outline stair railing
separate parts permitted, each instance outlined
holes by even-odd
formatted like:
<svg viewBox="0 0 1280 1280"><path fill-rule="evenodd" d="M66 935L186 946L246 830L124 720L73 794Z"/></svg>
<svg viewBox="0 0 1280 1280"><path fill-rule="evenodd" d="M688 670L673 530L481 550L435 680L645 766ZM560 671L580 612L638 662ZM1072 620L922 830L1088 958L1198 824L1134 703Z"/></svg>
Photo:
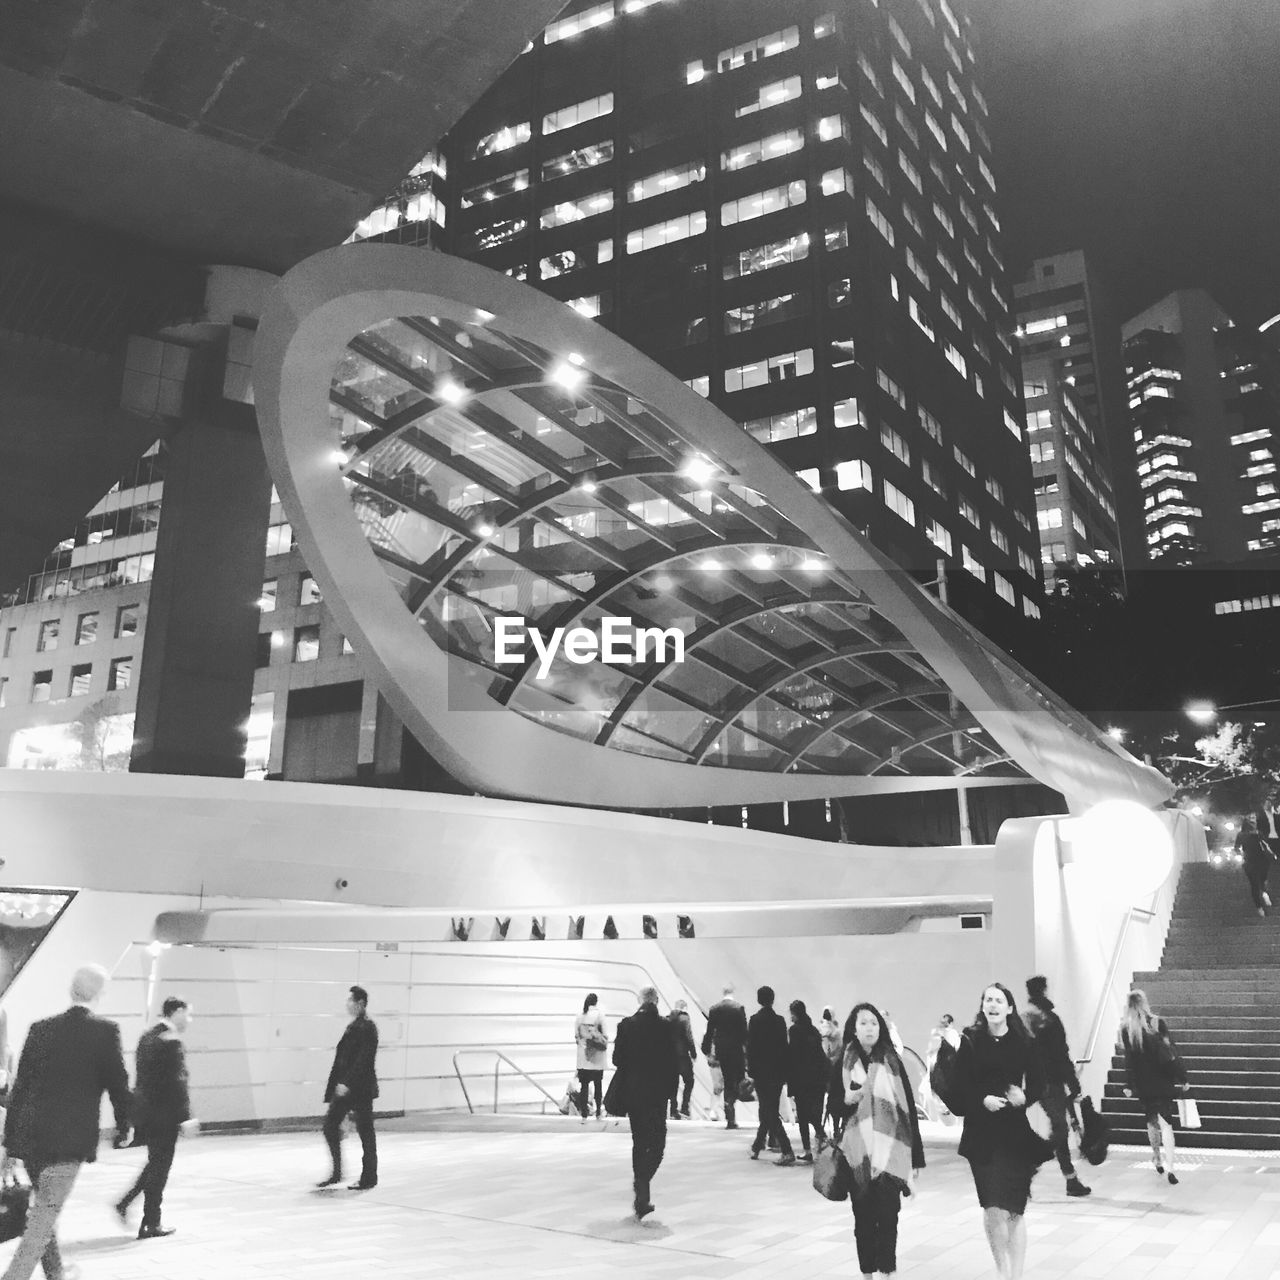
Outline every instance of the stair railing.
<svg viewBox="0 0 1280 1280"><path fill-rule="evenodd" d="M1127 911L1123 920L1103 985L1088 1039L1084 1056L1077 1060L1076 1067L1082 1067L1092 1062L1106 1017L1112 991L1119 972L1131 923L1136 917L1148 922L1156 916L1154 908L1143 908L1134 906Z"/></svg>
<svg viewBox="0 0 1280 1280"><path fill-rule="evenodd" d="M534 1076L522 1069L500 1049L488 1047L472 1047L455 1052L452 1059L454 1070L457 1077L470 1113L475 1114L475 1108L471 1100L459 1062L460 1057L493 1054L495 1058L493 1108L494 1113L498 1113L499 1097L499 1088L502 1064L506 1064L512 1072L530 1083L558 1110L559 1102Z"/></svg>

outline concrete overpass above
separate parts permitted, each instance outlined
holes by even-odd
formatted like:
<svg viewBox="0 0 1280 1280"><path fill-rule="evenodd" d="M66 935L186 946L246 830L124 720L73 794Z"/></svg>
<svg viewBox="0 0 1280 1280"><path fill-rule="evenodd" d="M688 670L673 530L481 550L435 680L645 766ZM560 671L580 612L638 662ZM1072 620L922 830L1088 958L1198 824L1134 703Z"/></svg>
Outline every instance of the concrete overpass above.
<svg viewBox="0 0 1280 1280"><path fill-rule="evenodd" d="M563 0L164 0L5 0L0 6L0 294L0 593L15 588L164 427L119 407L124 349L130 335L199 317L203 264L222 263L280 272L322 248L340 243L563 6Z"/></svg>

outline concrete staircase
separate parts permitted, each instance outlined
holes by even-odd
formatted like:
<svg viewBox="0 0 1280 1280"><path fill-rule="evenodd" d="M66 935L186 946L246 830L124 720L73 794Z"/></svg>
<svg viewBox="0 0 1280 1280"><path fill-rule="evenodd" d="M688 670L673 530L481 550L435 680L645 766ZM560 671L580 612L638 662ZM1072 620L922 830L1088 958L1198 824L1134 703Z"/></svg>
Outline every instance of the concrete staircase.
<svg viewBox="0 0 1280 1280"><path fill-rule="evenodd" d="M1179 1145L1204 1148L1280 1149L1280 913L1261 919L1253 910L1243 873L1237 868L1218 869L1205 862L1183 866L1160 970L1134 973L1133 985L1146 991L1155 1014L1165 1019L1186 1063L1203 1124L1201 1130L1177 1130ZM1103 1112L1111 1119L1113 1142L1146 1144L1145 1124L1137 1100L1123 1098L1123 1058L1117 1045L1103 1100Z"/></svg>

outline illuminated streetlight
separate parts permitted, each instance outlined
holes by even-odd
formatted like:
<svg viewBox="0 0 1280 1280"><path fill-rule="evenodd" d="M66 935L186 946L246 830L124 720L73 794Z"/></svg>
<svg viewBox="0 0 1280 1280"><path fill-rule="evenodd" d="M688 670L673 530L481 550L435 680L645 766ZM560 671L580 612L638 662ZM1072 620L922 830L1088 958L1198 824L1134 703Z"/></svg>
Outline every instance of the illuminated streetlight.
<svg viewBox="0 0 1280 1280"><path fill-rule="evenodd" d="M436 384L435 391L436 398L445 403L452 405L460 404L469 396L467 389L452 379L443 379Z"/></svg>
<svg viewBox="0 0 1280 1280"><path fill-rule="evenodd" d="M1197 700L1189 703L1184 707L1184 712L1191 720L1197 724L1206 726L1212 723L1217 719L1218 711L1214 703L1207 700Z"/></svg>
<svg viewBox="0 0 1280 1280"><path fill-rule="evenodd" d="M489 538L494 534L495 530L494 526L486 522L475 525L475 532L479 538Z"/></svg>
<svg viewBox="0 0 1280 1280"><path fill-rule="evenodd" d="M1109 726L1106 731L1108 737L1119 743L1123 743L1126 736L1126 732L1123 728L1116 726Z"/></svg>
<svg viewBox="0 0 1280 1280"><path fill-rule="evenodd" d="M586 378L586 372L574 361L572 355L569 361L559 363L551 370L549 376L551 381L569 391L575 391L582 385Z"/></svg>

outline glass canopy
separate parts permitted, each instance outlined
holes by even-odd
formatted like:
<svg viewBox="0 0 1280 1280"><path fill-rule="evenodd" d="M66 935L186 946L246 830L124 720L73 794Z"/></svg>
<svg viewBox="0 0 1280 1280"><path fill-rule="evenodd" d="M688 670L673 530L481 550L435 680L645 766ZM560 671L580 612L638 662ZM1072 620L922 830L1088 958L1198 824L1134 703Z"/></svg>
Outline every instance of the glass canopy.
<svg viewBox="0 0 1280 1280"><path fill-rule="evenodd" d="M350 340L331 380L330 413L339 434L346 491L366 540L407 608L434 643L465 662L465 671L497 703L541 725L613 750L686 763L780 772L856 775L1024 775L849 574L679 424L589 369L579 355L563 358L497 329L487 312L468 322L417 315L383 321ZM497 619L516 617L547 635L555 628L585 628L598 637L609 618L682 636L683 661L670 645L637 662L571 661L562 647L547 664L530 648L522 663L498 662Z"/></svg>

